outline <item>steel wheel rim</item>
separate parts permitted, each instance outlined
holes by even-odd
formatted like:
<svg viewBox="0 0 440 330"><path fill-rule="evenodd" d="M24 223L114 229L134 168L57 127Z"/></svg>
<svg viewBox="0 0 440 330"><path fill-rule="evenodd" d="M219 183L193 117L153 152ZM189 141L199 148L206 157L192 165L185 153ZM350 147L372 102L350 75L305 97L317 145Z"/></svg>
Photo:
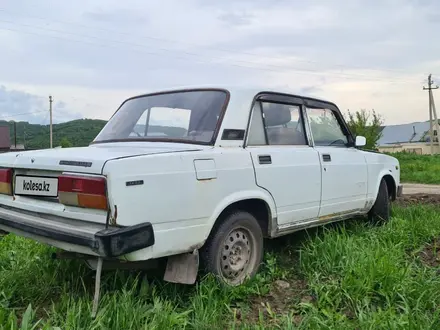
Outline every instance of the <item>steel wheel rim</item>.
<svg viewBox="0 0 440 330"><path fill-rule="evenodd" d="M231 285L240 285L246 278L246 277L252 273L254 266L256 255L254 250L256 246L255 237L248 229L241 227L236 227L230 231L223 242L223 246L220 250L220 257L219 264L221 272L221 275L226 282Z"/></svg>

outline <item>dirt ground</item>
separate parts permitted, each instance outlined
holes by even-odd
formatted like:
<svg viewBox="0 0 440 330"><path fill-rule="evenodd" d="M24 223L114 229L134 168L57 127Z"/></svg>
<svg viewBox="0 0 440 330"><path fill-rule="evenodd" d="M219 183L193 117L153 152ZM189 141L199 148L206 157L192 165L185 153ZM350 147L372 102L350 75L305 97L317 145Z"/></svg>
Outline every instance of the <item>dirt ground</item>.
<svg viewBox="0 0 440 330"><path fill-rule="evenodd" d="M428 204L440 206L440 194L434 193L435 194L429 193L416 193L414 194L405 194L398 198L395 202L396 205L404 207L406 206L415 205L424 205Z"/></svg>
<svg viewBox="0 0 440 330"><path fill-rule="evenodd" d="M298 279L287 279L285 280L278 280L273 283L268 294L261 296L254 296L251 300L251 307L249 311L247 311L245 318L247 322L258 323L261 314L265 320L272 320L276 324L275 316L281 314L286 314L290 312L294 314L293 321L298 325L301 321L301 316L295 310L294 306L298 303L308 304L314 302L315 298L309 295L307 288L307 284L304 280ZM241 316L239 311L237 318L239 321Z"/></svg>
<svg viewBox="0 0 440 330"><path fill-rule="evenodd" d="M440 267L440 237L436 237L431 243L426 245L423 249L423 250L418 253L418 255L423 263L431 267L437 268Z"/></svg>

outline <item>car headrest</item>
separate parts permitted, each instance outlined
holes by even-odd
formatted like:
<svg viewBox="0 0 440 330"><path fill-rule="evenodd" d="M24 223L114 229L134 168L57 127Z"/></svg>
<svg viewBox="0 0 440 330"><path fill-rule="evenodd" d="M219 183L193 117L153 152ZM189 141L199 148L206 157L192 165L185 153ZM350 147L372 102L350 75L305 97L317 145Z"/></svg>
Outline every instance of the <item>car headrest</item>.
<svg viewBox="0 0 440 330"><path fill-rule="evenodd" d="M265 122L266 126L274 126L283 125L289 123L291 120L291 116L290 109L284 105L272 103L267 103L263 106L264 112Z"/></svg>

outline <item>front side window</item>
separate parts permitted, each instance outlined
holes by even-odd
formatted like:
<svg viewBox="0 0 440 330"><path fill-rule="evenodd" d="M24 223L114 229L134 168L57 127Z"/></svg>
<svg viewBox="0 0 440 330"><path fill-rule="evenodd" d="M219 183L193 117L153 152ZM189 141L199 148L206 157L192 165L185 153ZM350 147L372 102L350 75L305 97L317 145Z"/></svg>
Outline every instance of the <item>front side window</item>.
<svg viewBox="0 0 440 330"><path fill-rule="evenodd" d="M347 146L348 142L348 139L343 130L336 116L335 112L329 109L315 108L311 108L307 107L306 109L307 115L309 119L314 142L316 146Z"/></svg>
<svg viewBox="0 0 440 330"><path fill-rule="evenodd" d="M159 140L164 141L169 140L185 142L192 141L206 143L211 142L222 110L225 105L227 98L226 92L218 90L196 90L192 91L179 91L168 93L136 97L125 102L105 126L95 139L94 142L142 140L150 141Z"/></svg>
<svg viewBox="0 0 440 330"><path fill-rule="evenodd" d="M299 106L294 105L266 102L257 102L254 107L249 133L248 145L307 145L307 140L305 135Z"/></svg>

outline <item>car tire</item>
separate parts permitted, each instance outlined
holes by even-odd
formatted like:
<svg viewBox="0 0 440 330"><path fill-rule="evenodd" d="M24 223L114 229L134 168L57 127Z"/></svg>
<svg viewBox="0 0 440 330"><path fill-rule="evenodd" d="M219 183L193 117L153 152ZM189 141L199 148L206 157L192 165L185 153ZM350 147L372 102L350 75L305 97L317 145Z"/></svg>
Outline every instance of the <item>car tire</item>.
<svg viewBox="0 0 440 330"><path fill-rule="evenodd" d="M380 184L378 194L375 202L371 210L369 211L368 215L369 221L376 224L379 223L384 223L390 220L391 214L391 202L389 194L387 185L384 179L382 177Z"/></svg>
<svg viewBox="0 0 440 330"><path fill-rule="evenodd" d="M215 229L200 252L202 266L206 272L214 274L224 283L228 285L234 286L242 284L246 279L254 276L257 272L262 261L263 255L263 235L261 227L255 217L250 213L243 211L236 211L226 216Z"/></svg>

